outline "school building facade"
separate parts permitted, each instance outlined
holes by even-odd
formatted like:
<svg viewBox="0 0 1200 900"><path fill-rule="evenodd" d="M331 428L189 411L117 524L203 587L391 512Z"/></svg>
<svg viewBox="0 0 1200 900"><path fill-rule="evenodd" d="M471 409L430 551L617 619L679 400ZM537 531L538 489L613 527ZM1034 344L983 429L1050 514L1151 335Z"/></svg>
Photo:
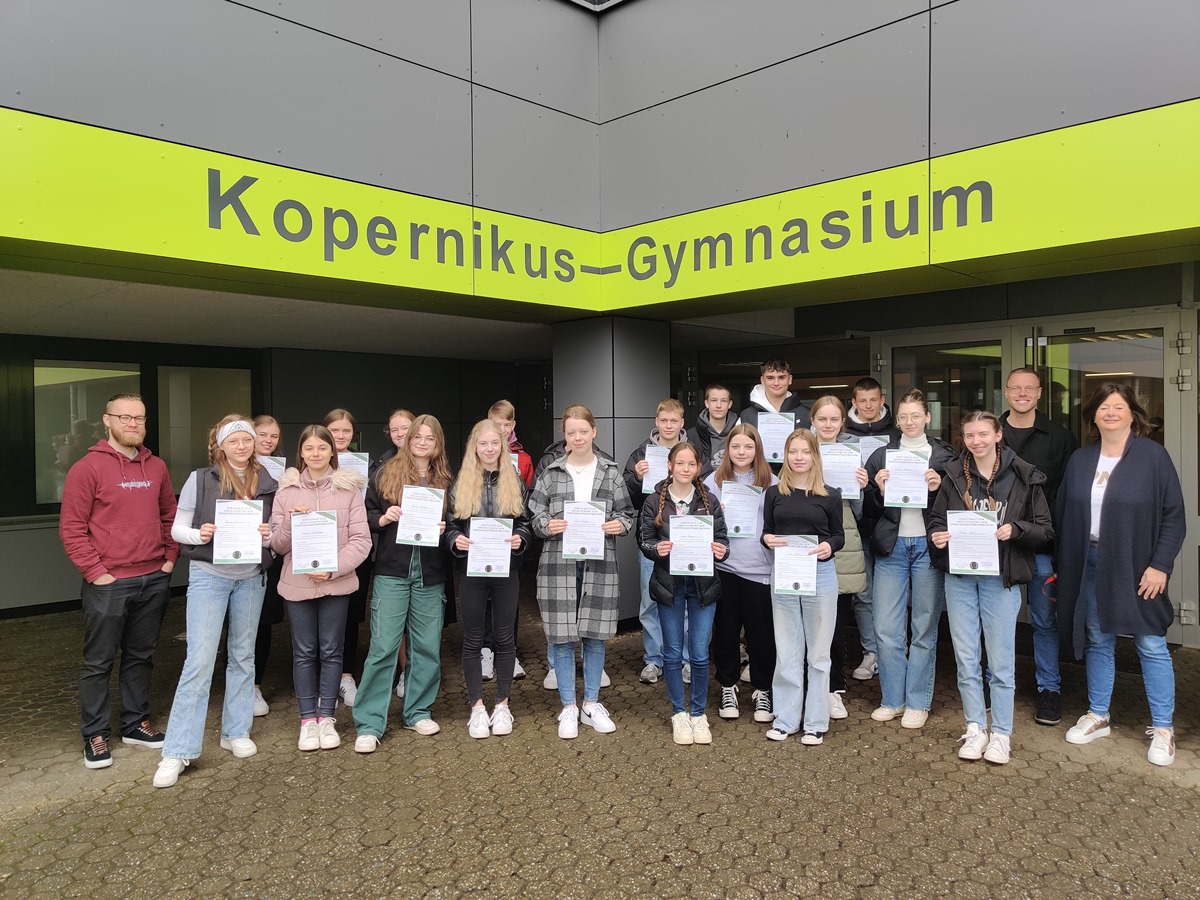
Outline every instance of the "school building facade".
<svg viewBox="0 0 1200 900"><path fill-rule="evenodd" d="M399 405L440 417L454 456L471 425L502 395L518 405L519 435L534 456L555 437L559 409L583 401L598 415L601 444L621 459L647 434L657 400L675 395L694 415L707 382L728 384L740 409L765 357L789 358L801 396L847 395L854 379L873 374L891 396L917 385L932 398L935 431L950 437L960 409L1002 409L1004 374L1019 364L1045 371L1044 412L1080 433L1079 407L1098 380L1125 380L1138 392L1182 475L1191 527L1171 585L1178 616L1169 640L1200 647L1196 264L1200 256L1200 7L1191 2L892 0L831 4L706 0L434 0L329 4L311 0L44 2L0 7L0 392L6 405L0 463L11 476L0 498L0 563L8 574L0 615L76 601L79 581L57 542L57 502L65 469L94 438L104 398L120 389L141 391L151 412L148 445L167 460L177 485L202 459L207 426L231 409L276 415L288 437L336 405L359 415L361 449L382 452L387 411ZM624 577L637 582L630 545Z"/></svg>

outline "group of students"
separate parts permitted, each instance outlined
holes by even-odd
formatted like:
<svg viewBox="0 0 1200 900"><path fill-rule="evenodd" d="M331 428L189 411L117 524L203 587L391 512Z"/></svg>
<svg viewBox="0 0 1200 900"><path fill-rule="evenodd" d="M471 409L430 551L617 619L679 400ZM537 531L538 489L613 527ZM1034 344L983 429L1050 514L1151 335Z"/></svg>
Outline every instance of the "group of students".
<svg viewBox="0 0 1200 900"><path fill-rule="evenodd" d="M966 724L957 755L1002 764L1010 760L1015 682L1015 632L1023 585L1046 592L1054 580L1036 582L1037 556L1057 538L1042 472L1004 443L1002 422L989 411L961 415L962 452L928 434L930 406L918 389L899 398L893 426L877 381L856 383L852 410L830 395L807 407L791 394L787 361L765 362L752 407L733 420L727 388L710 385L701 421L687 434L678 400L660 402L650 439L632 453L624 469L595 447L596 423L587 406L571 405L561 414L563 441L547 450L536 471L515 437L515 410L502 400L469 433L460 472L452 476L439 420L397 409L388 419L393 450L363 473L349 450L357 425L342 408L300 432L294 467L278 471L279 424L270 417L225 416L209 433L210 465L191 474L179 498L171 535L191 562L187 603L187 652L153 784L168 788L201 752L210 685L223 626L228 618L226 686L219 744L239 758L255 755L251 720L270 711L260 689L272 624L280 617L263 598L276 589L288 611L302 752L340 746L334 715L339 700L353 707L356 752L373 753L385 735L393 689L404 698L400 724L424 736L441 730L430 714L441 679L440 646L447 594L472 547L472 526L482 518L510 520L507 575L463 578L457 595L471 738L511 734L520 561L540 541L536 591L560 702L558 735L574 739L581 724L607 734L617 727L600 699L606 641L616 633L619 599L616 539L633 530L643 560L644 682L665 681L676 744L712 743L707 715L710 647L721 691L720 718L738 718L739 678L752 682L755 720L770 725L766 738L822 744L832 719L845 718L845 627L853 609L865 653L854 677L880 676L882 702L871 718L920 729L932 705L938 620L948 612ZM1113 635L1135 633L1153 713L1151 763L1173 760L1173 678L1163 636L1170 622L1165 580L1182 541L1182 500L1175 472L1161 447L1144 438L1147 418L1128 387L1105 384L1084 410L1098 442L1069 457L1058 498L1059 610L1088 661L1089 711L1066 736L1081 744L1109 733ZM996 515L1000 575L961 575L948 572L951 510L984 510ZM229 566L212 560L217 500L255 499L262 503L261 559ZM308 571L293 565L292 518L318 510L337 521L337 571ZM711 516L713 575L671 574L672 519L687 515ZM887 439L855 473L861 499L845 499L824 478L821 446L855 439L856 433ZM773 590L772 553L798 534L815 537L815 591L800 595ZM408 491L444 491L439 540L420 546L397 539ZM894 507L886 500L889 449L923 454L927 502ZM564 546L569 502L602 506L603 552L584 554ZM752 487L758 504L754 539L730 537L721 496L735 485ZM772 466L755 420L772 412L788 412L794 426ZM353 682L357 634L370 584L370 642L360 682ZM1132 551L1097 552L1127 538L1131 521L1145 526L1127 563L1114 569L1110 559ZM649 485L647 447L667 448L666 477ZM1113 586L1137 574L1136 611ZM494 668L495 692L490 711L484 697L485 655ZM576 693L576 646L582 659L582 703ZM1146 504L1151 496L1158 506L1144 513L1114 504ZM1116 468L1131 453L1140 465ZM742 673L741 640L749 660Z"/></svg>

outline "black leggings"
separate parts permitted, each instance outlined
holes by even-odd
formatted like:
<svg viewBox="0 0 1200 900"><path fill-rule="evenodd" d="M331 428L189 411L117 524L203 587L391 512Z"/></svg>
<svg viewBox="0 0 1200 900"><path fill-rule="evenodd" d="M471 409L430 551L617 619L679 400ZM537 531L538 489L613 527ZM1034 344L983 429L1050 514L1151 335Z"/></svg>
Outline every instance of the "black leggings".
<svg viewBox="0 0 1200 900"><path fill-rule="evenodd" d="M459 600L463 630L463 669L466 682L468 706L472 706L483 698L481 652L484 645L485 622L488 618L487 609L491 605L495 644L496 700L507 700L510 694L515 658L515 619L519 590L519 567L515 565L507 578L464 578L460 586Z"/></svg>
<svg viewBox="0 0 1200 900"><path fill-rule="evenodd" d="M746 579L732 573L718 569L723 592L717 603L713 628L712 655L715 662L717 680L724 688L737 685L741 670L739 638L743 628L745 633L752 685L758 690L770 691L775 667L776 655L771 603L770 586Z"/></svg>

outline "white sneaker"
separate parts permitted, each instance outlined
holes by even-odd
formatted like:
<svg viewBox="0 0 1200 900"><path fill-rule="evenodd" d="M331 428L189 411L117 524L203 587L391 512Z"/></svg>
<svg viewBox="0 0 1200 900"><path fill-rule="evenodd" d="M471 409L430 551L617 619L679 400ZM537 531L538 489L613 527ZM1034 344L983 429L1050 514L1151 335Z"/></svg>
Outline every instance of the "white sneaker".
<svg viewBox="0 0 1200 900"><path fill-rule="evenodd" d="M692 745L694 742L694 736L691 717L685 712L680 712L673 715L671 719L673 739L674 743L678 745Z"/></svg>
<svg viewBox="0 0 1200 900"><path fill-rule="evenodd" d="M651 684L657 683L663 672L661 667L652 663L647 663L639 674L639 679L642 683Z"/></svg>
<svg viewBox="0 0 1200 900"><path fill-rule="evenodd" d="M324 750L337 748L342 743L335 726L335 720L331 717L324 717L318 721L319 748Z"/></svg>
<svg viewBox="0 0 1200 900"><path fill-rule="evenodd" d="M691 725L694 743L704 745L712 743L712 739L710 727L706 715L703 715L691 717Z"/></svg>
<svg viewBox="0 0 1200 900"><path fill-rule="evenodd" d="M302 751L314 751L320 749L320 740L317 721L315 719L306 722L301 725L298 743L298 749Z"/></svg>
<svg viewBox="0 0 1200 900"><path fill-rule="evenodd" d="M957 741L962 744L957 754L960 759L973 761L982 758L984 750L988 744L989 737L986 731L982 731L977 723L968 723L966 733Z"/></svg>
<svg viewBox="0 0 1200 900"><path fill-rule="evenodd" d="M153 778L153 786L157 788L167 788L175 785L181 772L190 764L190 760L182 758L164 757L159 763Z"/></svg>
<svg viewBox="0 0 1200 900"><path fill-rule="evenodd" d="M432 719L427 718L420 720L413 724L402 726L408 730L412 730L423 736L430 736L440 731L440 726Z"/></svg>
<svg viewBox="0 0 1200 900"><path fill-rule="evenodd" d="M479 739L488 738L491 734L489 717L486 708L480 705L472 707L468 725L468 732L471 738Z"/></svg>
<svg viewBox="0 0 1200 900"><path fill-rule="evenodd" d="M1065 736L1066 741L1075 744L1087 744L1097 739L1109 736L1111 731L1109 718L1099 716L1089 711L1083 715L1073 727L1068 730Z"/></svg>
<svg viewBox="0 0 1200 900"><path fill-rule="evenodd" d="M751 679L750 668L748 664L742 666L739 680L744 683L751 683Z"/></svg>
<svg viewBox="0 0 1200 900"><path fill-rule="evenodd" d="M257 747L253 741L248 737L230 739L220 738L220 748L231 752L235 758L248 758L257 754Z"/></svg>
<svg viewBox="0 0 1200 900"><path fill-rule="evenodd" d="M691 665L686 663L682 667L682 679L684 684L691 684Z"/></svg>
<svg viewBox="0 0 1200 900"><path fill-rule="evenodd" d="M993 732L983 756L989 762L1000 765L1007 764L1010 760L1010 736Z"/></svg>
<svg viewBox="0 0 1200 900"><path fill-rule="evenodd" d="M908 729L919 729L924 726L928 718L928 710L917 710L909 708L904 710L901 720L901 727Z"/></svg>
<svg viewBox="0 0 1200 900"><path fill-rule="evenodd" d="M754 721L760 723L767 723L773 721L775 717L773 712L771 695L770 691L756 690L752 694L752 699L755 705Z"/></svg>
<svg viewBox="0 0 1200 900"><path fill-rule="evenodd" d="M340 681L339 690L339 695L343 703L348 707L353 707L354 705L357 693L357 686L352 676L347 674L343 674Z"/></svg>
<svg viewBox="0 0 1200 900"><path fill-rule="evenodd" d="M379 744L379 739L373 735L365 734L361 734L356 737L354 748L355 752L362 754L369 754L375 752Z"/></svg>
<svg viewBox="0 0 1200 900"><path fill-rule="evenodd" d="M876 721L881 722L891 721L898 717L903 715L906 711L904 707L900 707L896 708L884 706L880 706L871 713L871 718Z"/></svg>
<svg viewBox="0 0 1200 900"><path fill-rule="evenodd" d="M780 742L785 741L789 736L788 732L782 730L777 728L772 728L765 733L765 736L770 740Z"/></svg>
<svg viewBox="0 0 1200 900"><path fill-rule="evenodd" d="M611 681L606 671L602 670L601 678L600 683L600 687L602 688L611 686Z"/></svg>
<svg viewBox="0 0 1200 900"><path fill-rule="evenodd" d="M526 672L518 659L514 659L513 680L521 680L526 678Z"/></svg>
<svg viewBox="0 0 1200 900"><path fill-rule="evenodd" d="M490 720L491 731L493 735L501 736L511 734L513 727L514 719L508 704L500 704L495 706L492 714Z"/></svg>
<svg viewBox="0 0 1200 900"><path fill-rule="evenodd" d="M403 672L399 676L395 690L395 693L398 698L403 698L405 694L405 678Z"/></svg>
<svg viewBox="0 0 1200 900"><path fill-rule="evenodd" d="M1160 766L1169 766L1174 762L1175 754L1175 744L1173 728L1156 728L1152 727L1147 729L1146 734L1152 737L1151 745L1147 754L1147 760L1152 764Z"/></svg>
<svg viewBox="0 0 1200 900"><path fill-rule="evenodd" d="M558 717L558 734L561 739L573 739L578 737L579 729L579 710L577 706L565 707Z"/></svg>
<svg viewBox="0 0 1200 900"><path fill-rule="evenodd" d="M740 713L738 699L738 687L736 685L729 687L722 687L722 694L718 715L724 719L735 719L739 717Z"/></svg>
<svg viewBox="0 0 1200 900"><path fill-rule="evenodd" d="M801 736L800 740L801 744L811 746L821 745L823 742L823 735L815 732L806 732Z"/></svg>
<svg viewBox="0 0 1200 900"><path fill-rule="evenodd" d="M558 682L555 669L551 666L548 671L548 674L544 677L543 686L546 690L557 690L558 686Z"/></svg>
<svg viewBox="0 0 1200 900"><path fill-rule="evenodd" d="M832 691L829 695L829 718L838 720L848 718L849 714L846 709L840 693Z"/></svg>
<svg viewBox="0 0 1200 900"><path fill-rule="evenodd" d="M605 734L615 732L616 726L605 707L600 702L585 704L582 709L580 717L581 723L589 726L599 733Z"/></svg>
<svg viewBox="0 0 1200 900"><path fill-rule="evenodd" d="M481 651L481 661L482 677L484 681L488 681L493 680L495 676L494 657L493 651L484 647Z"/></svg>
<svg viewBox="0 0 1200 900"><path fill-rule="evenodd" d="M256 686L254 690L253 715L255 717L266 716L270 711L269 705L263 696L260 687Z"/></svg>
<svg viewBox="0 0 1200 900"><path fill-rule="evenodd" d="M861 663L852 672L852 676L855 680L866 681L878 674L878 663L876 654L871 652L864 653Z"/></svg>

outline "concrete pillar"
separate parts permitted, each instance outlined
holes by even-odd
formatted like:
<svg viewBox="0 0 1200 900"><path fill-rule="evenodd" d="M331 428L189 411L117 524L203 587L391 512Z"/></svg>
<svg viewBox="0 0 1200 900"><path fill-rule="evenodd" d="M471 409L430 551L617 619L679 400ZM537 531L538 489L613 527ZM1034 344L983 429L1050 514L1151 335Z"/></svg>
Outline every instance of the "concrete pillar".
<svg viewBox="0 0 1200 900"><path fill-rule="evenodd" d="M623 465L634 448L649 436L658 402L670 395L670 323L615 317L602 317L554 325L553 343L553 400L556 417L570 404L583 403L591 409L598 425L597 444ZM621 582L620 619L636 619L640 600L637 552L632 536L618 541Z"/></svg>

